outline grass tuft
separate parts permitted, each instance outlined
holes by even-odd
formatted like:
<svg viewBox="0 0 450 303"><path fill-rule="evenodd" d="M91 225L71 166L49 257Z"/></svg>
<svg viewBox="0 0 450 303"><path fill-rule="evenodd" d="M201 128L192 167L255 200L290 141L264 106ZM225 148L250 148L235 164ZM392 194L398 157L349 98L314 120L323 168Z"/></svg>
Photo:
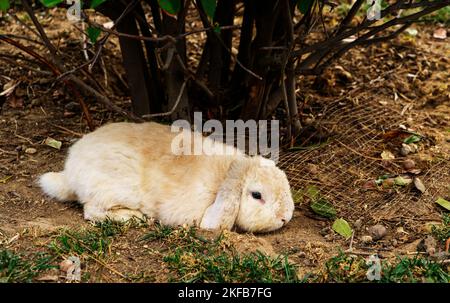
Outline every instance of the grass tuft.
<svg viewBox="0 0 450 303"><path fill-rule="evenodd" d="M22 255L17 254L9 250L3 249L0 252L0 282L6 283L17 282L31 282L33 278L43 272L53 268L57 268L57 266L53 264L54 257L45 253L37 253L28 258Z"/></svg>
<svg viewBox="0 0 450 303"><path fill-rule="evenodd" d="M408 283L427 282L446 283L450 282L450 275L449 270L445 264L427 259L419 256L410 258L406 257L399 257L392 263L385 261L381 261L381 279L373 282L388 283ZM327 282L344 282L348 283L363 282L370 282L366 276L369 266L364 258L359 256L346 254L341 252L339 255L332 258L326 262L325 269L321 274L312 278L312 281Z"/></svg>
<svg viewBox="0 0 450 303"><path fill-rule="evenodd" d="M196 228L177 228L175 229L161 225L157 225L155 230L143 237L143 239L154 241L155 240L161 240L168 246L169 250L163 259L167 263L169 268L176 274L171 278L171 282L219 282L223 283L238 282L256 282L260 283L285 282L298 282L296 268L288 261L286 256L271 257L259 251L243 255L239 254L227 240L227 236L223 233L215 239L206 239L197 233Z"/></svg>

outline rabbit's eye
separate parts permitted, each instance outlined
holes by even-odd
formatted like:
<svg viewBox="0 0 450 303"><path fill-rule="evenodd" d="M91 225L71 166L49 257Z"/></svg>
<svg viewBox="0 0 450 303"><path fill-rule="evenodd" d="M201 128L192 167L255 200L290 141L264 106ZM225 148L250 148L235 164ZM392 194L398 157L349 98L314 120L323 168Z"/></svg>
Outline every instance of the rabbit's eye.
<svg viewBox="0 0 450 303"><path fill-rule="evenodd" d="M252 192L251 194L254 199L260 200L262 197L260 192Z"/></svg>

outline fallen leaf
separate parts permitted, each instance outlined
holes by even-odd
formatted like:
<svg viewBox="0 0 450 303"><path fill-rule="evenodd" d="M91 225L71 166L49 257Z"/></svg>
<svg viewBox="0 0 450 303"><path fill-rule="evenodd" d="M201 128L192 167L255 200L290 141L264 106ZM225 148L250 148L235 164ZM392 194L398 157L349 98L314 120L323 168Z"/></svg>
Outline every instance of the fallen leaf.
<svg viewBox="0 0 450 303"><path fill-rule="evenodd" d="M0 92L0 96L6 96L6 97L11 95L14 91L16 87L20 84L20 81L12 80L8 82L3 86L3 90L4 91Z"/></svg>
<svg viewBox="0 0 450 303"><path fill-rule="evenodd" d="M424 185L420 179L416 177L415 179L414 177L414 186L422 193L424 193L426 189Z"/></svg>
<svg viewBox="0 0 450 303"><path fill-rule="evenodd" d="M447 38L447 32L445 28L439 28L435 30L433 34L433 37L437 39L441 39L443 40Z"/></svg>
<svg viewBox="0 0 450 303"><path fill-rule="evenodd" d="M383 151L381 154L381 158L385 160L391 160L395 159L395 156L389 151Z"/></svg>
<svg viewBox="0 0 450 303"><path fill-rule="evenodd" d="M406 186L412 183L413 181L412 179L400 176L399 176L394 179L394 184L400 186Z"/></svg>
<svg viewBox="0 0 450 303"><path fill-rule="evenodd" d="M413 28L407 28L405 31L407 34L414 37L415 36L417 36L418 32L418 30Z"/></svg>
<svg viewBox="0 0 450 303"><path fill-rule="evenodd" d="M336 232L342 236L346 239L349 239L352 235L353 231L348 222L345 220L341 218L335 220L332 226L332 229Z"/></svg>
<svg viewBox="0 0 450 303"><path fill-rule="evenodd" d="M375 179L375 183L378 185L384 184L383 183L384 181L388 179L389 179L389 175L383 175L379 177L378 177L376 181Z"/></svg>
<svg viewBox="0 0 450 303"><path fill-rule="evenodd" d="M314 186L308 186L306 190L305 195L311 199L313 201L317 200L318 199L320 195L320 191Z"/></svg>
<svg viewBox="0 0 450 303"><path fill-rule="evenodd" d="M15 93L13 93L7 97L7 100L8 104L10 107L15 109L19 108L23 108L24 107L23 103L23 99L16 96Z"/></svg>
<svg viewBox="0 0 450 303"><path fill-rule="evenodd" d="M408 170L408 174L409 173L417 175L421 173L421 170L419 169L412 169Z"/></svg>
<svg viewBox="0 0 450 303"><path fill-rule="evenodd" d="M81 263L79 258L75 256L71 256L66 259L62 261L59 265L60 270L66 273L66 280L69 281L80 281L81 279Z"/></svg>
<svg viewBox="0 0 450 303"><path fill-rule="evenodd" d="M385 188L392 188L395 184L395 178L389 178L387 179L382 181L382 187Z"/></svg>
<svg viewBox="0 0 450 303"><path fill-rule="evenodd" d="M62 142L54 139L50 137L49 137L45 139L44 144L59 150L61 148L62 144Z"/></svg>
<svg viewBox="0 0 450 303"><path fill-rule="evenodd" d="M329 218L334 218L336 215L336 211L333 205L326 200L324 199L320 199L317 201L315 201L310 204L310 206L315 213L324 217Z"/></svg>
<svg viewBox="0 0 450 303"><path fill-rule="evenodd" d="M290 191L292 192L292 196L294 203L295 204L299 204L303 202L303 192L301 190L297 190L293 189Z"/></svg>
<svg viewBox="0 0 450 303"><path fill-rule="evenodd" d="M450 211L450 202L446 200L445 199L440 197L440 198L437 199L436 202L438 204L446 209Z"/></svg>
<svg viewBox="0 0 450 303"><path fill-rule="evenodd" d="M404 143L407 144L415 143L420 141L421 139L421 137L416 135L412 135L410 136L404 140Z"/></svg>
<svg viewBox="0 0 450 303"><path fill-rule="evenodd" d="M375 180L370 180L366 182L365 182L363 186L363 189L375 189L377 188L377 184Z"/></svg>

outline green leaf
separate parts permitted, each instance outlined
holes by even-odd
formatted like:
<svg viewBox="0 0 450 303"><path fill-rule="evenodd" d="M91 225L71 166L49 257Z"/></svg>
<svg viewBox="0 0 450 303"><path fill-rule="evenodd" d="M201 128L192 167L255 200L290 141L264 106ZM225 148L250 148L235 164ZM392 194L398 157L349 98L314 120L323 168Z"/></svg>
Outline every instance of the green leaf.
<svg viewBox="0 0 450 303"><path fill-rule="evenodd" d="M412 183L412 179L405 178L401 176L399 176L394 179L394 184L400 186L406 186Z"/></svg>
<svg viewBox="0 0 450 303"><path fill-rule="evenodd" d="M316 201L320 196L320 191L314 186L308 186L306 190L305 195L311 199L312 201Z"/></svg>
<svg viewBox="0 0 450 303"><path fill-rule="evenodd" d="M6 12L10 7L10 5L9 0L0 0L0 11L2 11Z"/></svg>
<svg viewBox="0 0 450 303"><path fill-rule="evenodd" d="M45 7L50 8L55 6L63 2L65 0L40 0L40 1Z"/></svg>
<svg viewBox="0 0 450 303"><path fill-rule="evenodd" d="M337 219L336 219L331 228L346 239L349 239L352 235L353 231L348 222L345 220L341 218Z"/></svg>
<svg viewBox="0 0 450 303"><path fill-rule="evenodd" d="M294 204L299 204L303 202L303 192L301 190L297 190L293 189L291 191L293 200L294 202Z"/></svg>
<svg viewBox="0 0 450 303"><path fill-rule="evenodd" d="M310 206L315 213L321 216L328 218L332 218L336 217L336 211L333 205L326 200L324 199L320 199L317 201L315 201L310 204Z"/></svg>
<svg viewBox="0 0 450 303"><path fill-rule="evenodd" d="M446 209L450 211L450 202L440 197L440 198L437 199L436 202L438 204Z"/></svg>
<svg viewBox="0 0 450 303"><path fill-rule="evenodd" d="M216 0L201 0L201 5L202 3L203 8L208 16L212 19L214 18L217 2Z"/></svg>
<svg viewBox="0 0 450 303"><path fill-rule="evenodd" d="M158 0L158 3L162 10L168 14L172 16L174 16L180 11L181 7L181 0Z"/></svg>
<svg viewBox="0 0 450 303"><path fill-rule="evenodd" d="M93 27L88 27L87 29L87 33L90 40L93 44L95 44L98 38L101 33L101 30L99 28Z"/></svg>
<svg viewBox="0 0 450 303"><path fill-rule="evenodd" d="M93 0L91 3L90 8L94 9L103 3L107 1L108 0Z"/></svg>
<svg viewBox="0 0 450 303"><path fill-rule="evenodd" d="M421 137L416 135L410 135L412 136L407 137L404 141L405 144L409 144L419 142L421 139Z"/></svg>
<svg viewBox="0 0 450 303"><path fill-rule="evenodd" d="M383 182L385 180L389 178L389 175L383 175L379 177L377 178L379 179L375 180L375 182L377 185L381 185Z"/></svg>
<svg viewBox="0 0 450 303"><path fill-rule="evenodd" d="M314 1L315 0L298 0L297 5L297 6L301 13L305 14L310 8L313 5Z"/></svg>

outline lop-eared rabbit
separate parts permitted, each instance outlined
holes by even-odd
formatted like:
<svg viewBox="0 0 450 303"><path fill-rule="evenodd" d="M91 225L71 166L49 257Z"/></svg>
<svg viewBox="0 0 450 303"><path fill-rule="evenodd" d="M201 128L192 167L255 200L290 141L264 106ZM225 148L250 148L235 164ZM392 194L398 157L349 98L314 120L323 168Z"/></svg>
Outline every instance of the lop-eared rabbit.
<svg viewBox="0 0 450 303"><path fill-rule="evenodd" d="M127 220L135 216L153 218L166 225L195 225L205 229L231 229L235 227L243 231L258 232L268 232L282 227L292 218L294 206L289 184L285 173L277 167L273 161L259 156L250 157L231 146L200 136L203 146L203 152L199 155L180 155L180 150L175 150L184 146L172 143L180 133L171 132L170 126L150 122L148 123L113 123L103 126L91 133L85 135L70 148L63 172L47 172L39 178L39 184L46 194L61 201L78 201L83 205L85 219L93 221L101 221L107 218L114 220ZM193 138L196 133L184 130Z"/></svg>

